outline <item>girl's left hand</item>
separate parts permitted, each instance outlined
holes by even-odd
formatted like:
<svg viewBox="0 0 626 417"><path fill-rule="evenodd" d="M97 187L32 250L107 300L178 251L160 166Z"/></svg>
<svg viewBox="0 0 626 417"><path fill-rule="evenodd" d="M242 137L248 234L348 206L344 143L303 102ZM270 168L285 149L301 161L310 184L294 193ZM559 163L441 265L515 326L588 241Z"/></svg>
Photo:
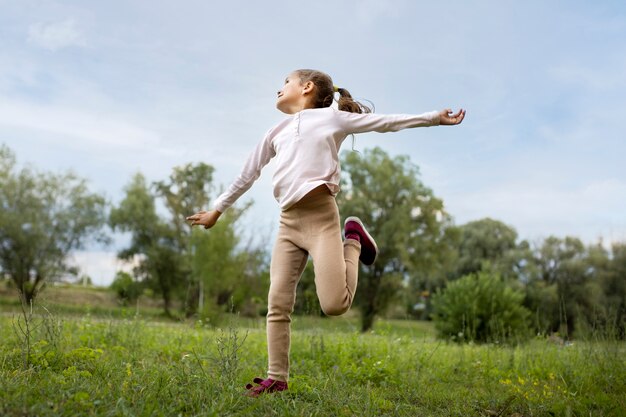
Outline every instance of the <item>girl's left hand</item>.
<svg viewBox="0 0 626 417"><path fill-rule="evenodd" d="M460 124L463 120L465 116L465 110L460 109L457 113L453 114L451 109L446 109L439 112L440 121L440 125L455 125Z"/></svg>
<svg viewBox="0 0 626 417"><path fill-rule="evenodd" d="M191 226L198 225L204 226L205 229L208 229L214 226L222 213L216 210L212 210L210 211L200 211L186 218L187 221L192 221Z"/></svg>

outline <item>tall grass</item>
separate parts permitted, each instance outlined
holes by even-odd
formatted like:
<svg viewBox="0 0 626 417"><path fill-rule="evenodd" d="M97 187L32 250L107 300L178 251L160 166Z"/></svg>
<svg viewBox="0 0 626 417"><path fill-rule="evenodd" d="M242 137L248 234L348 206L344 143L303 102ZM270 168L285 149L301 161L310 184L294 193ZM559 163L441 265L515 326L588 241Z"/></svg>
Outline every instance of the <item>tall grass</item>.
<svg viewBox="0 0 626 417"><path fill-rule="evenodd" d="M626 415L626 381L625 344L614 340L582 340L566 346L541 337L523 345L508 347L493 345L459 345L435 340L433 328L425 322L380 321L374 333L360 334L357 320L296 317L293 324L290 390L284 393L253 399L244 396L244 385L256 376L263 376L267 359L263 320L246 320L231 316L225 329L209 328L200 323L159 323L130 318L122 319L64 318L58 326L57 340L47 334L46 325L36 326L31 339L28 366L24 367L22 341L11 329L14 318L3 315L0 319L0 415L119 415L138 416L203 415L368 416L391 415L424 416L513 415L533 416L552 415L593 416Z"/></svg>

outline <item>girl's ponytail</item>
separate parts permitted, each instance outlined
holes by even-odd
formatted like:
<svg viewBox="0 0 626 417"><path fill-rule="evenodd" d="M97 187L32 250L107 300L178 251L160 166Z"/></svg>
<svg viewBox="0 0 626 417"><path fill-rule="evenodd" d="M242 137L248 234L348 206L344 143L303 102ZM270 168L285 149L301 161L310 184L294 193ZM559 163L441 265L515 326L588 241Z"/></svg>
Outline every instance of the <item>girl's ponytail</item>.
<svg viewBox="0 0 626 417"><path fill-rule="evenodd" d="M354 100L351 95L347 90L343 88L339 88L335 87L335 91L337 91L340 96L338 100L338 110L345 111L355 113L371 113L372 111L371 107L366 106L359 102Z"/></svg>
<svg viewBox="0 0 626 417"><path fill-rule="evenodd" d="M334 93L339 93L338 106L338 110L356 113L372 113L372 109L354 100L349 92L345 89L334 86L330 76L320 71L308 69L299 69L294 72L299 76L301 83L311 81L315 86L315 88L311 103L314 108L319 108L330 107L334 100Z"/></svg>

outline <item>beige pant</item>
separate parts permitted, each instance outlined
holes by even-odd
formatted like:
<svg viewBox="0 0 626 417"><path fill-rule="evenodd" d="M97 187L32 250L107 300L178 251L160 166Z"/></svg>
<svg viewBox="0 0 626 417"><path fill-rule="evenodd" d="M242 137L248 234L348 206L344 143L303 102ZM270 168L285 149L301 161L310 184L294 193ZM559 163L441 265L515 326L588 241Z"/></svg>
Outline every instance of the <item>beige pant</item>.
<svg viewBox="0 0 626 417"><path fill-rule="evenodd" d="M269 364L268 376L274 380L287 381L289 372L290 324L296 296L296 287L310 254L313 260L316 290L322 310L329 315L341 315L350 309L357 286L360 243L355 240L348 239L342 242L338 209L334 198L329 192L327 186L321 186L312 191L296 204L281 213L279 230L272 256L270 274L270 287L268 299L267 332Z"/></svg>

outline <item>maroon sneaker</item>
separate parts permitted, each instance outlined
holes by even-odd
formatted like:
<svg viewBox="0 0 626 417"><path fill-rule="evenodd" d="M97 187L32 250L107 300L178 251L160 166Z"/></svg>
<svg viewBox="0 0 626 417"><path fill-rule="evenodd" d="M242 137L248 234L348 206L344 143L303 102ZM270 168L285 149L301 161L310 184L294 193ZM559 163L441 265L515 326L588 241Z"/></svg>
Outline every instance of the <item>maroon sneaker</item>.
<svg viewBox="0 0 626 417"><path fill-rule="evenodd" d="M272 393L281 391L285 391L289 388L287 382L282 381L278 381L271 379L262 379L257 377L253 379L254 384L255 383L259 385L255 386L247 383L246 388L248 391L245 395L255 398L259 396L264 393Z"/></svg>
<svg viewBox="0 0 626 417"><path fill-rule="evenodd" d="M347 218L344 223L344 236L347 238L351 238L354 234L358 235L361 246L361 250L360 259L363 264L368 265L372 265L375 261L379 252L376 243L372 237L367 231L361 221L358 217L351 216Z"/></svg>

